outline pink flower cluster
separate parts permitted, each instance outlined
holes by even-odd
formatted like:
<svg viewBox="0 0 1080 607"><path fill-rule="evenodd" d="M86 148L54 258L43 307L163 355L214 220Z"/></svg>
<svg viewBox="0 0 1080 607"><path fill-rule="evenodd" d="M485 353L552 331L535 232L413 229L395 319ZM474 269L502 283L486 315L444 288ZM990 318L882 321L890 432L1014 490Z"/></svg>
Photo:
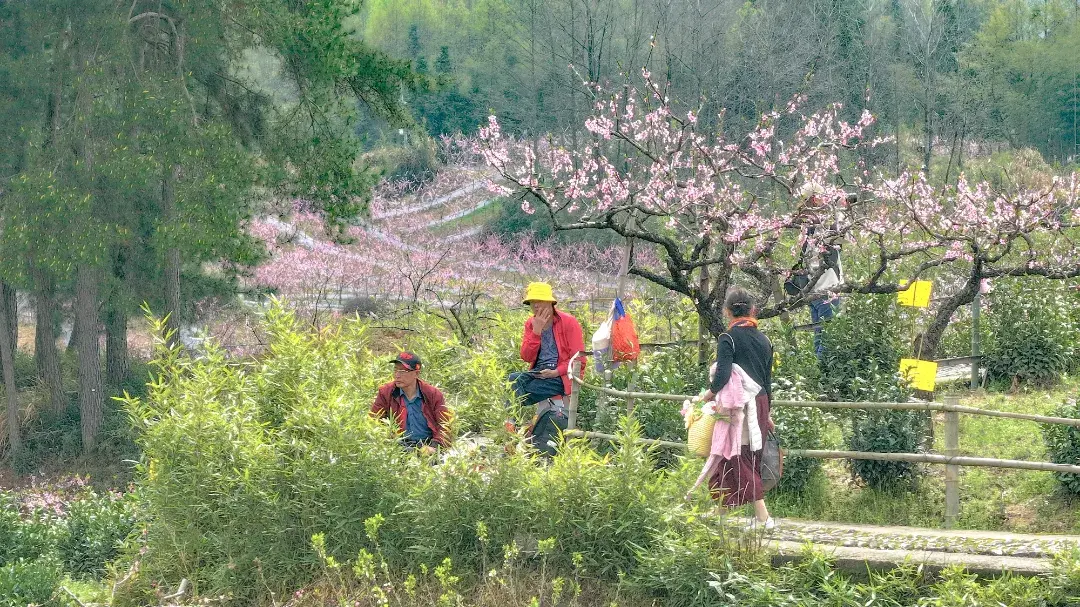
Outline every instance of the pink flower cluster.
<svg viewBox="0 0 1080 607"><path fill-rule="evenodd" d="M1057 178L1041 189L1017 186L1004 191L962 178L954 185L933 187L923 174L904 173L891 179L865 165L858 151L887 143L890 139L867 137L875 118L865 109L854 124L841 119L841 106L835 103L814 114L801 113L805 98L794 98L781 112L768 112L742 137L727 138L721 129L704 123L699 111L678 112L646 71L641 89L598 91L594 113L582 123L593 137L577 149L548 140L546 147L506 138L495 116L479 133L476 149L500 178L492 188L499 193L526 191L553 213L571 212L574 226L636 229L631 217L655 222L639 231L669 265L664 271L676 283L694 259L715 258L714 264L753 275L785 276L796 260L818 253L837 242L855 243L881 265L854 279L864 287L898 280L897 272L917 275L948 265L980 264L988 276L1023 273L1061 277L1080 274L1080 239L1075 238L1080 219L1078 175Z"/></svg>

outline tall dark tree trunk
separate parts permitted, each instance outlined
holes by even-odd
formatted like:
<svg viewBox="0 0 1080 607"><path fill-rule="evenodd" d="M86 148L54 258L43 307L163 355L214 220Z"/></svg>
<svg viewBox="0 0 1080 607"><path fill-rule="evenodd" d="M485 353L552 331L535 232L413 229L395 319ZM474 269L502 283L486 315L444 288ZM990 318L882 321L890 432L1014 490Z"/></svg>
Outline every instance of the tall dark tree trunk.
<svg viewBox="0 0 1080 607"><path fill-rule="evenodd" d="M170 241L166 246L164 274L164 292L167 321L166 325L170 333L169 346L176 345L179 341L181 296L180 291L181 259L180 250L172 240L174 236L169 234ZM181 169L179 165L175 165L163 181L162 199L163 203L163 213L166 225L170 229L175 229L177 222L176 197L176 184L179 178Z"/></svg>
<svg viewBox="0 0 1080 607"><path fill-rule="evenodd" d="M94 447L103 419L103 391L99 339L99 297L100 281L98 268L83 263L78 265L76 275L75 315L77 324L81 327L76 344L78 359L78 387L83 448L84 452L90 452Z"/></svg>
<svg viewBox="0 0 1080 607"><path fill-rule="evenodd" d="M35 310L35 359L38 373L48 393L49 411L55 415L62 415L67 406L66 397L63 390L61 370L54 326L56 310L55 293L55 285L51 277L39 270L33 270Z"/></svg>
<svg viewBox="0 0 1080 607"><path fill-rule="evenodd" d="M129 371L129 354L127 338L128 324L126 265L129 250L124 246L119 246L113 257L113 289L105 304L106 366L106 383L114 387L122 384Z"/></svg>
<svg viewBox="0 0 1080 607"><path fill-rule="evenodd" d="M19 325L17 291L15 287L5 282L2 287L2 292L7 305L7 315L12 343L14 349L18 350L18 329Z"/></svg>
<svg viewBox="0 0 1080 607"><path fill-rule="evenodd" d="M17 399L17 391L14 378L14 350L15 344L12 340L10 322L11 312L6 294L9 288L8 283L2 283L2 290L5 296L0 297L0 361L3 367L2 375L5 389L6 407L6 421L8 433L9 451L12 456L18 454L22 447L19 409Z"/></svg>
<svg viewBox="0 0 1080 607"><path fill-rule="evenodd" d="M120 386L128 375L130 363L127 338L128 322L128 315L122 305L109 305L106 310L105 319L106 347L106 382L112 386Z"/></svg>
<svg viewBox="0 0 1080 607"><path fill-rule="evenodd" d="M6 282L0 282L0 297L2 297L6 306L6 319L13 351L12 357L18 349L18 316L17 291L13 286ZM7 368L0 362L0 377L2 377L2 371Z"/></svg>

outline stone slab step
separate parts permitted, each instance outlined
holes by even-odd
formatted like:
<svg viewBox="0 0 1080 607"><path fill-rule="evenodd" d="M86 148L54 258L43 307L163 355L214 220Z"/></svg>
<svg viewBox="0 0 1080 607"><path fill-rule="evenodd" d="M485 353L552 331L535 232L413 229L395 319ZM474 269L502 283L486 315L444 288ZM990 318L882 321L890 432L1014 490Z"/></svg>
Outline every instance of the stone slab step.
<svg viewBox="0 0 1080 607"><path fill-rule="evenodd" d="M998 577L1006 573L1030 577L1047 574L1051 571L1050 559L1006 556L997 556L914 550L886 550L802 543L789 541L769 541L765 544L774 551L772 562L775 566L798 561L804 558L808 546L833 558L837 568L857 577L864 576L870 571L888 571L906 563L923 566L925 571L934 574L947 567L958 565L970 572L981 577Z"/></svg>

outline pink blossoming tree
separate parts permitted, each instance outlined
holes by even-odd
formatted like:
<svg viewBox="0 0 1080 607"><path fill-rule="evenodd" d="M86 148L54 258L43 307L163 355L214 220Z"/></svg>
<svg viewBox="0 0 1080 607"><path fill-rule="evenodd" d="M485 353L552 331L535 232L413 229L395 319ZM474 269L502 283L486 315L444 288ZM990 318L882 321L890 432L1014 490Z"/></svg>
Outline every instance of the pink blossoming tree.
<svg viewBox="0 0 1080 607"><path fill-rule="evenodd" d="M887 176L865 162L884 140L867 136L874 119L867 111L855 124L841 120L839 104L808 115L802 111L803 99L794 99L783 111L766 113L752 131L735 137L723 131L723 114L707 123L694 111L679 110L645 71L641 89L596 90L598 102L583 126L590 136L580 149L568 149L553 142L520 143L504 135L495 116L480 130L478 150L501 178L492 189L520 197L524 210L548 213L557 230L608 229L659 252L659 263L645 263L635 254L628 272L691 299L707 329L715 336L725 329L721 305L730 284L743 284L757 292L761 318L774 316L828 294L812 292L828 267L817 261L830 247L845 247L844 281L830 288L831 293L895 293L909 280L961 276L960 287L945 295L923 340L923 357L931 357L954 311L972 300L982 280L1002 276L1072 277L1080 275L1078 184L1077 176L1056 178L1040 187L1016 187L1005 192L961 179L954 185L934 187L921 173ZM797 265L808 272L806 285L792 295L782 287Z"/></svg>

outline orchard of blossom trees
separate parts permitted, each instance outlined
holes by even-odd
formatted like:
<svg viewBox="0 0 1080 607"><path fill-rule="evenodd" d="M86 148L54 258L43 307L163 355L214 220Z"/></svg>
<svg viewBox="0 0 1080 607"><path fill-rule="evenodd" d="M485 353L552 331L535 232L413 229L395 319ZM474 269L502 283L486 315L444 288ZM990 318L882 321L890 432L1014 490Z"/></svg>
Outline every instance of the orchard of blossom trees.
<svg viewBox="0 0 1080 607"><path fill-rule="evenodd" d="M765 113L752 131L735 134L724 131L724 114L706 120L694 109L680 109L647 71L639 86L612 90L594 88L595 110L583 123L587 142L576 147L555 140L524 142L505 136L495 115L480 131L477 149L501 178L491 186L501 194L518 196L525 210L549 214L557 230L609 229L627 238L639 250L656 251L652 262L635 253L628 272L692 300L706 328L715 335L725 330L720 307L730 284L745 284L758 293L762 317L769 318L805 304L814 295L810 291L827 267L819 263L800 292L789 294L782 286L800 259L840 245L845 255L844 281L832 289L836 293L895 293L915 279L933 279L945 291L923 340L922 355L931 359L954 311L974 298L984 280L1005 276L1042 276L1053 280L1080 276L1078 176L1074 174L996 187L959 177L955 182L935 183L919 172L886 173L873 158L886 139L871 135L874 118L868 111L854 124L841 119L839 103L812 113L804 110L805 98L794 98L782 111Z"/></svg>

